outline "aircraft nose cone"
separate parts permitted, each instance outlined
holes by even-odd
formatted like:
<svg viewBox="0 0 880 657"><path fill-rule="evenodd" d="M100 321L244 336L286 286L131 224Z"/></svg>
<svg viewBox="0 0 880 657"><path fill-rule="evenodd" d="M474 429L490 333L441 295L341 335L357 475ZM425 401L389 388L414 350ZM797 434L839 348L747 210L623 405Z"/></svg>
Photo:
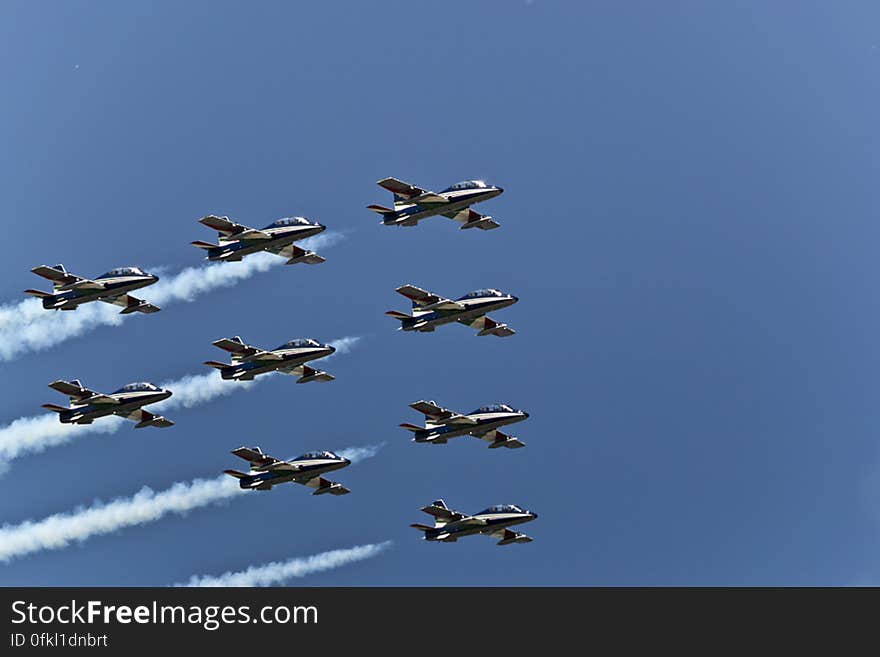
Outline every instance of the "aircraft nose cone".
<svg viewBox="0 0 880 657"><path fill-rule="evenodd" d="M326 226L320 223L318 223L317 222L316 227L319 228L319 232L324 232L322 231L326 230Z"/></svg>
<svg viewBox="0 0 880 657"><path fill-rule="evenodd" d="M345 465L349 465L353 462L350 459L344 458L343 457L342 461Z"/></svg>
<svg viewBox="0 0 880 657"><path fill-rule="evenodd" d="M497 189L498 194L500 194L504 192L504 189L499 186L495 188Z"/></svg>
<svg viewBox="0 0 880 657"><path fill-rule="evenodd" d="M150 275L150 278L155 282L159 280L160 280L159 276L155 275Z"/></svg>
<svg viewBox="0 0 880 657"><path fill-rule="evenodd" d="M334 353L336 352L336 348L334 346L330 345L328 345L327 348L328 349L330 354Z"/></svg>
<svg viewBox="0 0 880 657"><path fill-rule="evenodd" d="M536 519L538 516L538 514L533 512L530 512L530 516L534 519Z"/></svg>
<svg viewBox="0 0 880 657"><path fill-rule="evenodd" d="M519 301L519 297L515 296L516 295L511 295L511 297L514 302L518 302Z"/></svg>
<svg viewBox="0 0 880 657"><path fill-rule="evenodd" d="M524 411L522 412L524 419L528 419L530 417L530 413Z"/></svg>

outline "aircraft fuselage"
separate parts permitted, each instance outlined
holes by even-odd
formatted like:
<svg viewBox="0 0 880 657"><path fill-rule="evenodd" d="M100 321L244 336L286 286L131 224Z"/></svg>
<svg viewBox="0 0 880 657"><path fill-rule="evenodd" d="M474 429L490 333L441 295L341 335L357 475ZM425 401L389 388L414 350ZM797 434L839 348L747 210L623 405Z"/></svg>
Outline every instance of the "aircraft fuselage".
<svg viewBox="0 0 880 657"><path fill-rule="evenodd" d="M425 539L430 541L434 540L453 541L460 537L477 534L489 534L516 525L525 523L535 519L538 514L530 513L495 513L493 514L481 514L449 522L445 524L425 531ZM442 538L437 537L442 535L449 535Z"/></svg>
<svg viewBox="0 0 880 657"><path fill-rule="evenodd" d="M65 423L90 424L94 419L114 414L125 415L139 409L144 406L164 400L171 396L171 391L165 390L157 391L135 391L123 393L115 393L107 396L118 400L120 404L102 403L76 405L65 411L60 413L60 422Z"/></svg>
<svg viewBox="0 0 880 657"><path fill-rule="evenodd" d="M413 318L402 321L402 327L404 331L432 331L435 327L455 322L469 323L475 319L491 312L505 308L512 305L518 301L517 297L510 295L502 297L488 297L458 300L458 302L465 306L465 310L451 309L438 309L420 313L418 307L413 309Z"/></svg>
<svg viewBox="0 0 880 657"><path fill-rule="evenodd" d="M346 467L351 462L346 459L339 460L333 459L314 459L303 461L291 461L290 463L298 467L296 471L278 471L252 472L238 480L240 487L246 489L268 490L277 485L292 482L305 483L317 476Z"/></svg>
<svg viewBox="0 0 880 657"><path fill-rule="evenodd" d="M429 426L422 432L416 433L415 442L433 442L440 438L443 442L447 439L467 435L484 433L504 426L522 421L529 417L528 413L522 412L489 412L472 414L467 416L477 421L477 424L452 424Z"/></svg>
<svg viewBox="0 0 880 657"><path fill-rule="evenodd" d="M417 222L432 216L457 212L477 203L484 202L501 194L503 190L496 188L488 189L471 189L455 190L438 194L449 199L449 203L438 205L420 205L416 203L408 205L403 205L399 202L395 209L397 213L383 220L384 224L391 225Z"/></svg>
<svg viewBox="0 0 880 657"><path fill-rule="evenodd" d="M284 368L290 368L302 365L310 361L326 357L334 353L336 349L330 345L319 347L302 347L276 350L272 353L282 356L283 360L268 359L256 360L233 364L221 371L222 378L228 380L250 380L258 375L278 370Z"/></svg>
<svg viewBox="0 0 880 657"><path fill-rule="evenodd" d="M304 226L285 226L262 229L262 232L272 235L271 239L235 239L234 236L228 240L221 238L219 246L208 250L208 259L214 261L239 261L245 256L272 248L279 249L298 241L319 234L327 228L319 224Z"/></svg>
<svg viewBox="0 0 880 657"><path fill-rule="evenodd" d="M145 276L122 276L94 280L103 284L107 287L101 289L87 290L67 290L42 299L42 306L46 309L75 310L79 305L107 298L112 298L126 294L131 291L151 285L160 279L156 276L149 275Z"/></svg>

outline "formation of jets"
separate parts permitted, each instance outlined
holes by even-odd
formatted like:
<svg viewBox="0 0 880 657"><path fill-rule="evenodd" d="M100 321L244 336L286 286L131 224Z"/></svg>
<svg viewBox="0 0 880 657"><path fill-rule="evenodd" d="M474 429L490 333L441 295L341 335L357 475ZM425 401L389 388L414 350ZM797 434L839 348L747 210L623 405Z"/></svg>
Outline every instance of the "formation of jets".
<svg viewBox="0 0 880 657"><path fill-rule="evenodd" d="M291 340L272 350L265 350L245 344L238 335L231 338L223 338L211 343L217 347L231 353L231 364L209 361L203 363L219 370L223 379L249 381L258 375L273 372L280 372L300 377L296 383L305 383L315 381L326 382L336 378L326 372L309 367L306 362L330 356L337 350L331 345L321 343L314 339L304 338Z"/></svg>
<svg viewBox="0 0 880 657"><path fill-rule="evenodd" d="M237 262L250 255L264 251L287 259L286 264L318 264L326 261L322 256L295 243L323 232L326 226L301 216L281 218L260 229L235 222L225 216L207 215L198 222L218 232L218 243L195 241L191 243L207 252L206 259L216 262ZM499 196L504 190L480 180L466 180L436 193L390 177L377 183L394 195L394 209L374 204L367 207L382 216L383 225L414 226L426 218L439 215L458 221L463 229L491 230L500 227L491 217L472 210L470 206ZM393 310L385 313L401 322L400 331L432 332L444 324L459 323L476 330L478 336L511 337L515 330L491 318L487 314L515 304L519 298L494 288L479 289L452 300L407 283L395 290L412 302L411 314ZM76 310L80 305L99 300L122 307L121 314L158 312L160 308L129 293L157 282L160 278L137 267L119 267L90 280L70 273L60 265L35 267L32 272L53 282L52 293L28 288L25 292L41 299L44 310ZM253 346L237 336L216 340L212 344L230 354L230 363L208 360L204 364L219 370L222 380L249 381L260 375L276 372L297 376L297 383L332 381L335 377L306 363L333 355L335 347L311 338L292 339L271 350ZM42 407L57 413L62 424L88 424L112 414L134 421L136 427L171 427L174 423L143 408L171 397L172 392L147 382L130 383L111 393L98 393L83 386L79 380L51 382L50 387L70 397L68 407L46 403ZM528 419L528 413L503 403L486 405L466 414L446 409L433 401L421 400L409 405L425 417L424 426L404 422L400 426L412 432L414 443L445 444L452 438L471 435L488 443L488 448L524 448L524 442L501 431L501 427ZM314 489L313 494L346 495L351 490L323 475L350 465L352 461L331 451L309 452L287 461L266 454L258 447L241 447L230 452L249 463L248 473L233 469L224 470L246 490L267 491L280 484L295 482ZM509 528L535 519L538 515L515 505L494 505L472 516L451 510L439 499L421 510L434 517L434 525L413 524L428 541L453 542L466 535L485 534L497 538L499 545L530 542L531 538Z"/></svg>
<svg viewBox="0 0 880 657"><path fill-rule="evenodd" d="M350 460L342 457L330 451L309 452L290 460L281 460L263 453L259 447L243 447L235 448L231 453L249 462L251 472L245 473L232 469L224 470L225 473L239 480L239 486L243 489L264 491L269 490L275 485L292 482L314 488L313 495L329 493L335 495L344 495L350 493L349 489L340 484L324 478L323 474L346 467L351 464Z"/></svg>
<svg viewBox="0 0 880 657"><path fill-rule="evenodd" d="M137 267L124 267L113 269L93 279L84 278L67 272L62 263L52 267L43 265L33 268L32 272L53 282L53 293L32 289L25 290L25 293L40 298L44 309L65 310L76 310L79 305L95 301L101 301L123 307L121 314L136 312L149 313L158 312L160 308L127 293L153 284L160 278Z"/></svg>

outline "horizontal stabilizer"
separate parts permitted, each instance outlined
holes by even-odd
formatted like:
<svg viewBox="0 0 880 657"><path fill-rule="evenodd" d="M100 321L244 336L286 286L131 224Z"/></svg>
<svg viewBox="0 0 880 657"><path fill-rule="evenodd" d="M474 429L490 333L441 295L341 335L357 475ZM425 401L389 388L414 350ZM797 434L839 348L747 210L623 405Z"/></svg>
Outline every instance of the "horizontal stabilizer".
<svg viewBox="0 0 880 657"><path fill-rule="evenodd" d="M419 523L413 523L409 526L423 531L429 531L435 529L434 527Z"/></svg>
<svg viewBox="0 0 880 657"><path fill-rule="evenodd" d="M42 405L43 408L59 413L61 413L69 409L68 408L55 404L47 403Z"/></svg>
<svg viewBox="0 0 880 657"><path fill-rule="evenodd" d="M227 364L216 361L205 361L203 364L210 366L219 370L222 370L230 366Z"/></svg>
<svg viewBox="0 0 880 657"><path fill-rule="evenodd" d="M401 319L399 320L408 319L412 319L412 316L402 312L394 310L388 310L385 314L396 319Z"/></svg>
<svg viewBox="0 0 880 657"><path fill-rule="evenodd" d="M219 248L219 245L213 244L205 241L198 240L190 243L199 248L208 250L212 249Z"/></svg>
<svg viewBox="0 0 880 657"><path fill-rule="evenodd" d="M27 289L23 293L42 298L50 298L54 295L43 291L32 289Z"/></svg>
<svg viewBox="0 0 880 657"><path fill-rule="evenodd" d="M245 473L232 469L224 470L224 473L238 479L242 479L250 476Z"/></svg>
<svg viewBox="0 0 880 657"><path fill-rule="evenodd" d="M425 428L414 424L408 423L403 423L398 426L414 432L421 432L426 430Z"/></svg>
<svg viewBox="0 0 880 657"><path fill-rule="evenodd" d="M373 204L368 206L367 205L367 209L380 214L385 215L389 214L393 215L396 214L396 211L381 205Z"/></svg>

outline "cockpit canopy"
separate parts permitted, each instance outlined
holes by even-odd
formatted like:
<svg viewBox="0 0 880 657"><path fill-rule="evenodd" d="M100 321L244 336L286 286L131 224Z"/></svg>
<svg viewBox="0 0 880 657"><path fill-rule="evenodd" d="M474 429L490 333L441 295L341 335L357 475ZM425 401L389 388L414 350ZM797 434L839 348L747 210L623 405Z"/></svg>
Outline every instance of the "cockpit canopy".
<svg viewBox="0 0 880 657"><path fill-rule="evenodd" d="M321 460L325 459L340 460L341 457L330 451L317 451L313 452L309 452L297 457L296 461L307 460Z"/></svg>
<svg viewBox="0 0 880 657"><path fill-rule="evenodd" d="M477 515L500 513L527 513L522 508L516 505L509 505L503 504L501 505L494 505L482 511Z"/></svg>
<svg viewBox="0 0 880 657"><path fill-rule="evenodd" d="M149 274L140 268L136 267L119 267L111 270L99 276L99 279L129 276L149 276Z"/></svg>
<svg viewBox="0 0 880 657"><path fill-rule="evenodd" d="M443 190L444 192L471 189L487 189L492 186L481 180L467 180L465 181L458 182Z"/></svg>
<svg viewBox="0 0 880 657"><path fill-rule="evenodd" d="M278 219L264 228L271 228L302 225L305 226L316 224L304 217L297 216L293 217L287 217Z"/></svg>
<svg viewBox="0 0 880 657"><path fill-rule="evenodd" d="M471 412L471 414L488 413L500 412L509 413L517 412L517 410L507 404L499 403L497 404L492 404L483 406Z"/></svg>
<svg viewBox="0 0 880 657"><path fill-rule="evenodd" d="M276 347L277 350L293 348L320 347L324 345L313 339L305 338L300 338L291 340Z"/></svg>
<svg viewBox="0 0 880 657"><path fill-rule="evenodd" d="M488 297L502 297L506 294L496 289L480 289L468 293L458 298L460 300Z"/></svg>
<svg viewBox="0 0 880 657"><path fill-rule="evenodd" d="M117 393L141 391L158 391L161 389L154 384L147 382L134 382L125 385L115 391Z"/></svg>

